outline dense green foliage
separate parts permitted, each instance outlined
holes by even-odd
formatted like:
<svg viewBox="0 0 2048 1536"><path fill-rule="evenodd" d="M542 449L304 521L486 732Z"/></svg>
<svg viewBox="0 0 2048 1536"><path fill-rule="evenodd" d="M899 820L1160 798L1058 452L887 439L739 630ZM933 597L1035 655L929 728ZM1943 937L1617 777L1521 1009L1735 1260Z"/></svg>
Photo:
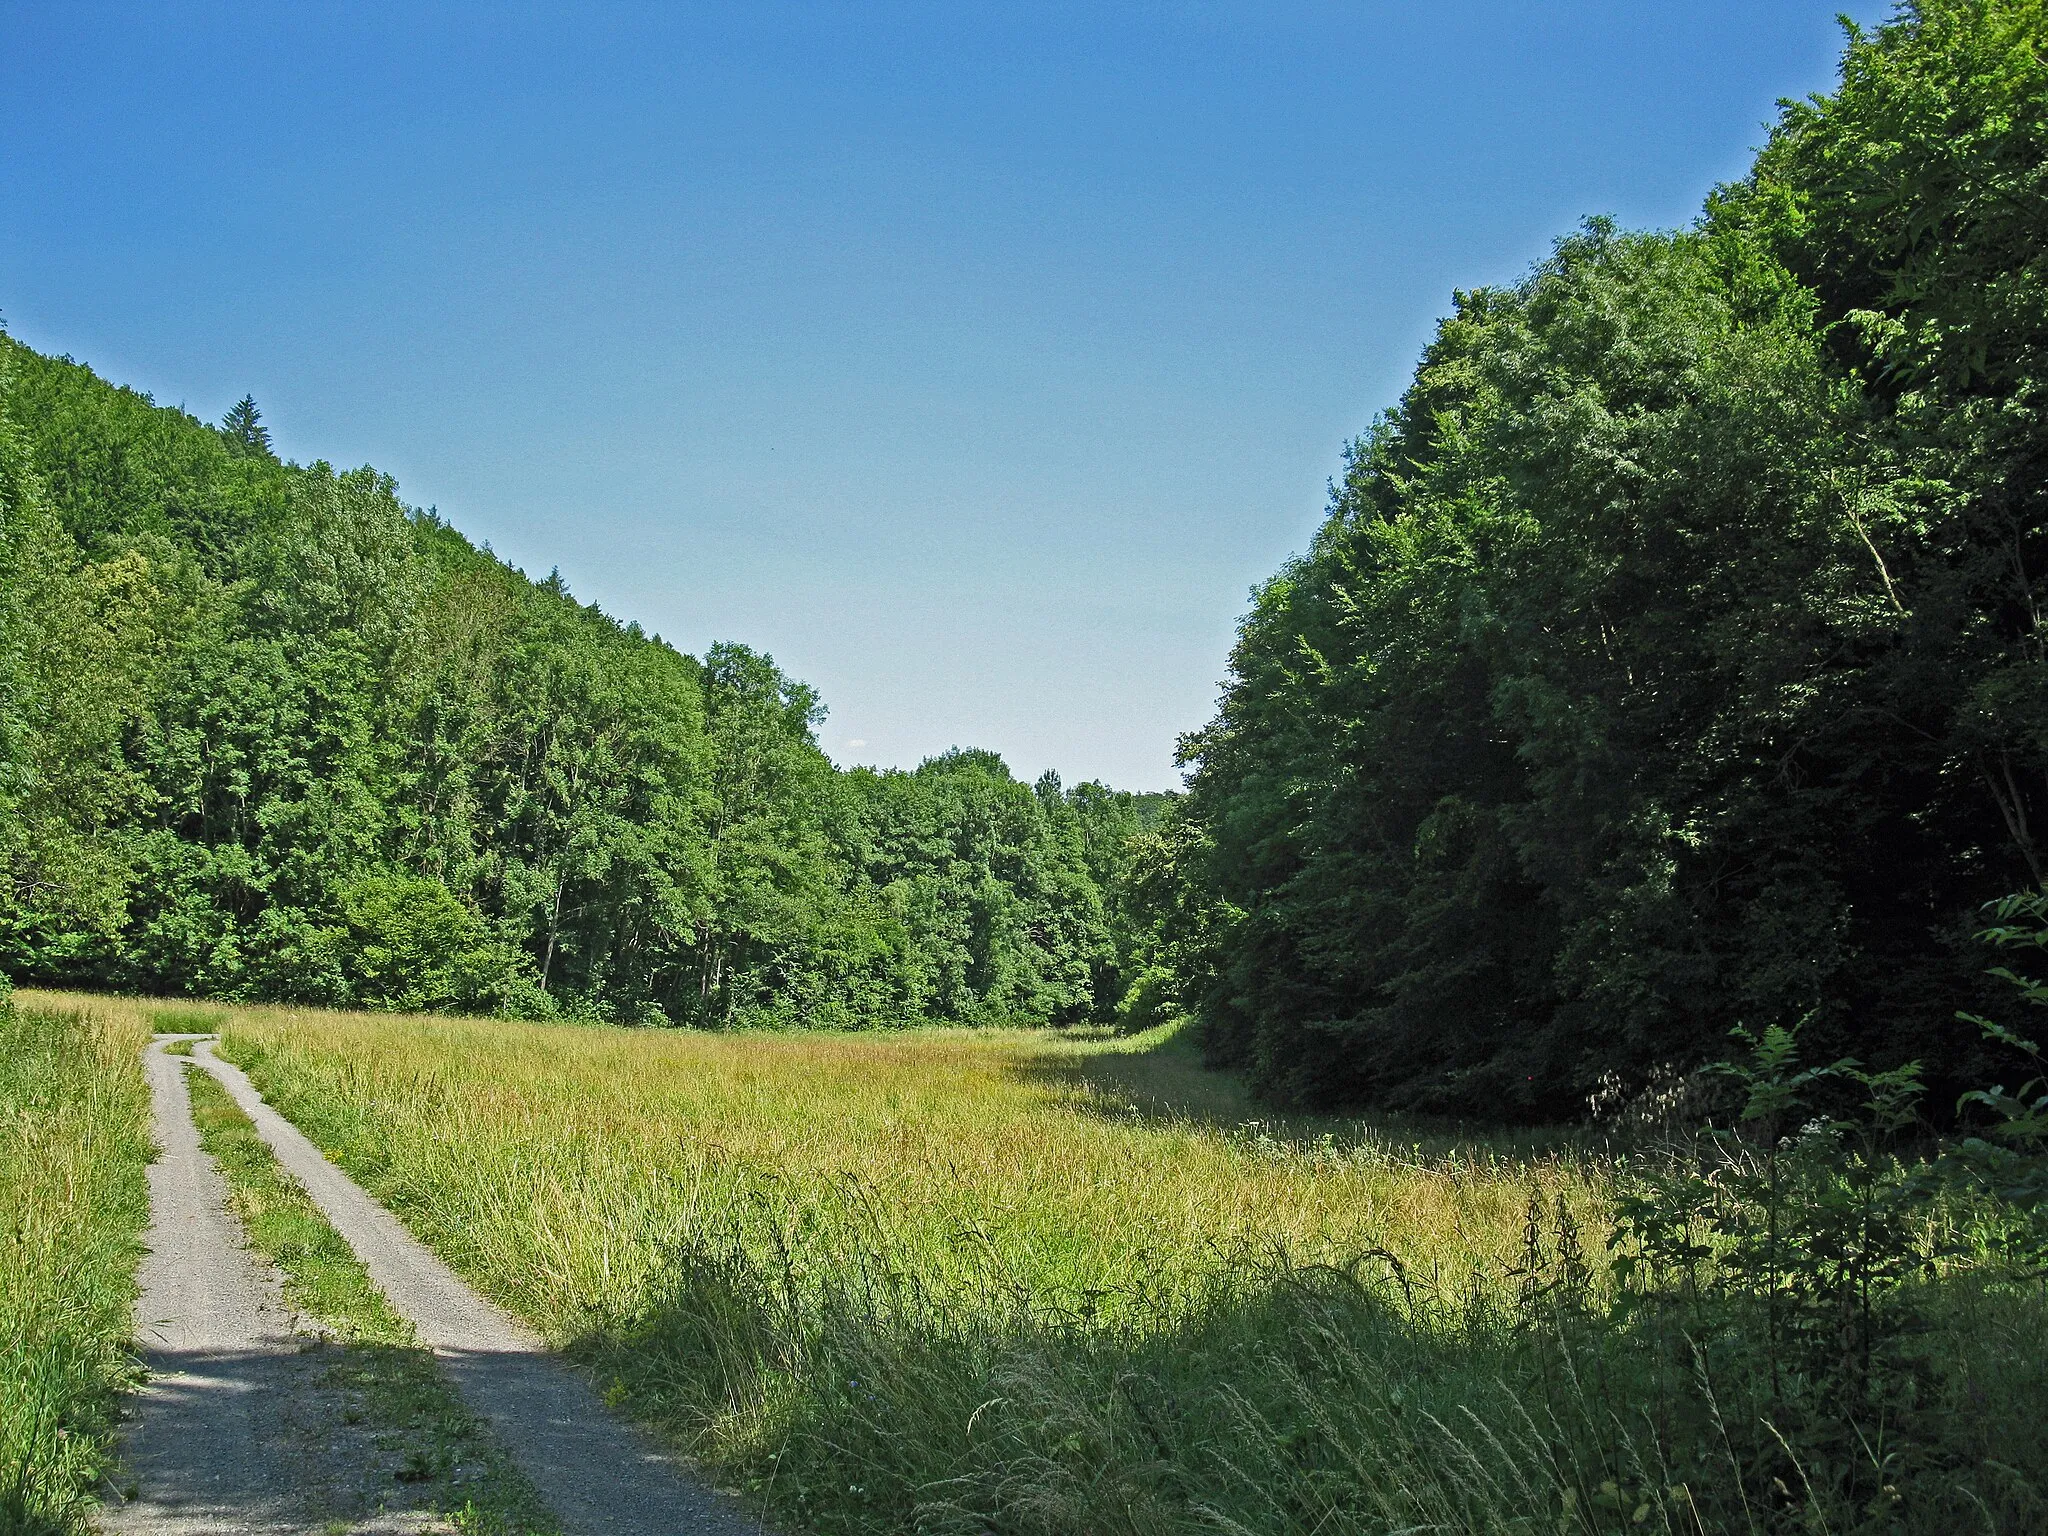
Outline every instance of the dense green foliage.
<svg viewBox="0 0 2048 1536"><path fill-rule="evenodd" d="M1979 1043L1954 1014L1985 983L1968 943L1981 904L2048 871L2048 664L2037 589L2048 576L2048 26L2039 0L1926 0L1872 33L1852 32L1836 93L1787 107L1748 179L1718 192L1690 231L1632 236L1594 220L1515 288L1461 293L1400 404L1356 444L1314 546L1261 589L1242 628L1219 718L1184 747L1193 774L1183 815L1141 865L1165 1002L1199 1012L1212 1060L1247 1066L1267 1092L1289 1103L1365 1102L1539 1116L1641 1094L1719 1055L1731 1026L1804 1019L1810 1049L1887 1064L1922 1058L1936 1087L1975 1080Z"/></svg>
<svg viewBox="0 0 2048 1536"><path fill-rule="evenodd" d="M836 771L816 744L817 698L744 646L716 645L701 661L571 598L557 577L535 584L400 497L388 477L279 463L251 399L216 429L0 337L0 966L18 979L202 996L711 1024L1068 1021L1108 1012L1122 995L1129 946L1103 893L1115 884L1149 802L1096 785L1019 784L993 753L957 751L905 772Z"/></svg>
<svg viewBox="0 0 2048 1536"><path fill-rule="evenodd" d="M1987 1070L1980 1037L1955 1011L1988 1006L1970 939L1982 903L2048 876L2048 666L2038 602L2048 518L2048 65L2040 0L1928 0L1849 42L1836 92L1786 107L1753 169L1681 233L1627 234L1593 220L1517 286L1460 294L1400 404L1356 443L1315 543L1257 594L1218 719L1188 740L1185 802L1017 782L992 754L958 750L909 773L835 770L815 744L818 698L744 646L692 657L502 565L372 472L280 464L252 399L213 428L8 341L0 376L0 966L21 979L233 997L710 1024L1115 1019L1131 1028L1194 1012L1210 1053L1286 1104L1372 1103L1542 1118L1660 1091L1718 1053L1730 1027L1802 1020L1811 1049L1888 1066L1919 1058L1940 1103Z"/></svg>

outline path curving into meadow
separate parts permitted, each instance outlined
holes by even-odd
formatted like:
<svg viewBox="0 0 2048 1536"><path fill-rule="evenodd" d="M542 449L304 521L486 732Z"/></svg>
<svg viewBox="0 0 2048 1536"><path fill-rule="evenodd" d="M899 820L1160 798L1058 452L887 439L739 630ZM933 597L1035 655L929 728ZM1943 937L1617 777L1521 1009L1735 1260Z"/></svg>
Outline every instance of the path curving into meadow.
<svg viewBox="0 0 2048 1536"><path fill-rule="evenodd" d="M480 1296L261 1097L243 1072L214 1055L209 1042L193 1048L193 1060L217 1079L254 1124L280 1164L296 1179L355 1253L393 1308L410 1321L473 1412L490 1423L502 1445L555 1512L567 1536L766 1536L763 1527L728 1500L700 1484L640 1429L615 1417L584 1378L551 1353L535 1332ZM176 1073L175 1061L155 1057Z"/></svg>

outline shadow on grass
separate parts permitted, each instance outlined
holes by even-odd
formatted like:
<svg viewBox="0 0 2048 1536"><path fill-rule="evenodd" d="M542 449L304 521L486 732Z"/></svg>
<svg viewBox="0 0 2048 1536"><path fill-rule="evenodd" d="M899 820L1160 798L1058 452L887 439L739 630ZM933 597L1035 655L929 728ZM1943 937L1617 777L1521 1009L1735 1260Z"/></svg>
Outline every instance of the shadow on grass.
<svg viewBox="0 0 2048 1536"><path fill-rule="evenodd" d="M1086 1114L1165 1127L1192 1126L1291 1145L1347 1151L1362 1148L1384 1149L1418 1161L1523 1158L1603 1150L1604 1142L1578 1128L1504 1128L1445 1118L1390 1113L1356 1116L1281 1112L1254 1099L1239 1072L1205 1067L1191 1026L1179 1022L1132 1036L1075 1033L1052 1037L1043 1048L1017 1055L1014 1069L1028 1080L1068 1091L1070 1107Z"/></svg>
<svg viewBox="0 0 2048 1536"><path fill-rule="evenodd" d="M2039 1376L2010 1351L2044 1341L2041 1303L1984 1297L1942 1324L1945 1355L1920 1401L1890 1403L1854 1427L1816 1390L1794 1411L1768 1401L1749 1335L1727 1334L1700 1350L1672 1319L1413 1294L1373 1260L1348 1269L1271 1263L1220 1276L1211 1293L1147 1315L1095 1320L1034 1307L1019 1289L940 1298L890 1267L847 1256L835 1280L800 1297L783 1273L738 1254L705 1251L680 1262L662 1296L631 1324L586 1338L577 1348L630 1406L736 1477L788 1528L1036 1536L1227 1532L1282 1536L1356 1536L1398 1530L1575 1536L1836 1531L1949 1536L1964 1511L1973 1530L2008 1536L2048 1529L2048 1442Z"/></svg>

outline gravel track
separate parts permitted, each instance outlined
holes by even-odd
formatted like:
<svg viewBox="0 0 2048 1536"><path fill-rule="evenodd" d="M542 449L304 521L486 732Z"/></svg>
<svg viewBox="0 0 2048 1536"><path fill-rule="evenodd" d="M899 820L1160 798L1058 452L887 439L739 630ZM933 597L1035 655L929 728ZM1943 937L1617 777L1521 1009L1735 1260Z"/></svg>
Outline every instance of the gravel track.
<svg viewBox="0 0 2048 1536"><path fill-rule="evenodd" d="M149 1382L131 1403L124 1439L125 1485L101 1509L97 1524L112 1536L191 1536L248 1533L275 1536L342 1530L356 1533L418 1531L432 1523L422 1511L377 1508L392 1485L368 1433L345 1425L338 1396L324 1385L317 1340L295 1330L276 1272L248 1250L222 1181L193 1124L181 1058L165 1056L161 1039L144 1055L159 1155L148 1171L151 1218L135 1316Z"/></svg>
<svg viewBox="0 0 2048 1536"><path fill-rule="evenodd" d="M729 1501L694 1480L641 1430L614 1417L585 1380L550 1352L535 1333L477 1294L260 1097L245 1075L200 1042L191 1058L217 1078L252 1121L282 1166L295 1177L354 1251L395 1309L413 1323L422 1344L431 1348L472 1411L489 1421L505 1448L559 1517L567 1536L766 1536L763 1528ZM218 1530L269 1530L270 1526L211 1526ZM176 1065L155 1055L152 1072L162 1063L175 1075ZM193 1233L195 1241L214 1241L212 1233Z"/></svg>

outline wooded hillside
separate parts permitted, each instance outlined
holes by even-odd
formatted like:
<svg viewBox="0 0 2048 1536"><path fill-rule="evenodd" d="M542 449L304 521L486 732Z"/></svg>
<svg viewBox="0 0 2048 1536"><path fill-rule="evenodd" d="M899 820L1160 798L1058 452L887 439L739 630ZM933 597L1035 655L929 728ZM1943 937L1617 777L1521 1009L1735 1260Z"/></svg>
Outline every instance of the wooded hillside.
<svg viewBox="0 0 2048 1536"><path fill-rule="evenodd" d="M1955 1015L1988 1008L1983 904L2048 876L2048 665L2039 595L2048 576L2048 26L2039 0L1928 0L1849 40L1835 93L1786 106L1746 179L1716 191L1691 229L1632 234L1592 219L1516 286L1460 293L1401 401L1354 444L1315 543L1262 588L1242 626L1217 719L1185 742L1186 799L1019 782L988 752L954 751L911 772L838 771L816 746L817 696L741 645L692 656L504 566L373 472L280 464L248 399L215 428L6 342L0 484L8 530L0 658L0 963L17 979L223 996L715 1024L1199 1018L1207 1053L1287 1105L1371 1104L1544 1119L1631 1100L1722 1056L1732 1026L1802 1025L1810 1054L1926 1064L1936 1090L1982 1080L1977 1029Z"/></svg>
<svg viewBox="0 0 2048 1536"><path fill-rule="evenodd" d="M785 1023L857 1027L927 1020L1041 1022L1091 1018L1121 996L1119 923L1105 899L1154 800L1047 777L1025 786L991 752L955 751L909 772L835 769L816 744L817 695L744 645L717 645L699 659L573 598L558 577L532 582L401 496L387 476L279 463L249 399L217 428L0 337L0 965L16 980L207 996L711 1025Z"/></svg>

